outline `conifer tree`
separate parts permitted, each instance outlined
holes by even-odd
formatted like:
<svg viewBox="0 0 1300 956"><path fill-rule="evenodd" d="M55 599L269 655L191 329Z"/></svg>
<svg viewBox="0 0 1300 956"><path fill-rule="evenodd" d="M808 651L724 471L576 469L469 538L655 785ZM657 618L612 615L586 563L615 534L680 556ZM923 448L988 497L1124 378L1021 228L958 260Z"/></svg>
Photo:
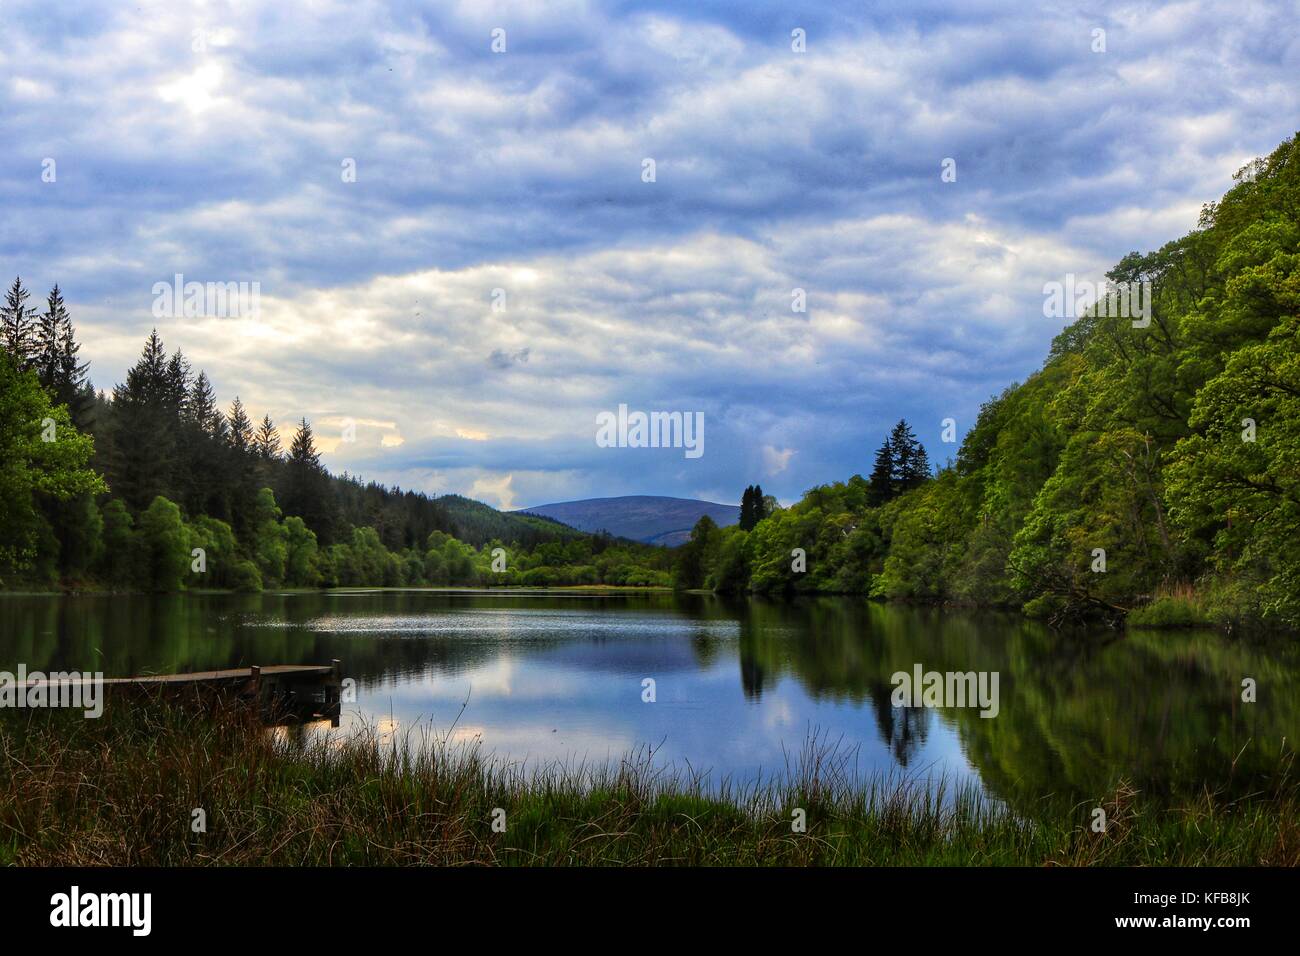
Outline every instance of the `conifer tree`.
<svg viewBox="0 0 1300 956"><path fill-rule="evenodd" d="M19 369L29 368L33 360L35 328L35 312L27 303L30 294L22 285L21 278L17 277L6 293L4 303L0 308L0 347L12 357Z"/></svg>
<svg viewBox="0 0 1300 956"><path fill-rule="evenodd" d="M126 382L115 386L111 408L112 454L108 469L110 485L136 513L148 506L156 496L175 497L173 478L178 467L175 452L178 445L177 423L168 401L170 391L166 353L155 328L146 340L140 359L128 372Z"/></svg>
<svg viewBox="0 0 1300 956"><path fill-rule="evenodd" d="M285 467L285 491L283 509L285 514L301 517L323 545L332 544L334 539L335 509L335 493L328 474L321 464L311 427L303 418L292 440Z"/></svg>
<svg viewBox="0 0 1300 956"><path fill-rule="evenodd" d="M868 503L873 506L879 506L893 499L895 490L894 479L894 452L890 441L887 437L877 451L873 469L869 477Z"/></svg>
<svg viewBox="0 0 1300 956"><path fill-rule="evenodd" d="M927 454L910 427L905 420L900 420L892 430L889 442L893 456L893 482L895 495L903 493L919 486L930 477L930 471Z"/></svg>
<svg viewBox="0 0 1300 956"><path fill-rule="evenodd" d="M64 324L70 322L57 284L48 296L46 311L36 319L31 340L32 365L42 386L52 393L56 390L61 367L60 356L60 342Z"/></svg>
<svg viewBox="0 0 1300 956"><path fill-rule="evenodd" d="M255 439L251 421L248 417L240 399L237 395L232 403L230 412L228 417L229 429L228 439L230 446L241 458L252 455L255 451Z"/></svg>
<svg viewBox="0 0 1300 956"><path fill-rule="evenodd" d="M205 372L200 370L190 389L187 406L185 410L187 421L208 437L219 437L224 435L225 429L224 417L217 406L215 393Z"/></svg>
<svg viewBox="0 0 1300 956"><path fill-rule="evenodd" d="M46 311L36 319L32 341L32 364L42 385L50 394L55 403L68 406L75 423L82 424L91 398L85 376L87 365L80 362L79 355L80 347L75 338L75 332L60 290L57 284L48 295Z"/></svg>
<svg viewBox="0 0 1300 956"><path fill-rule="evenodd" d="M308 421L303 417L292 441L288 458L290 465L297 468L315 471L321 468L319 454L314 445L314 435Z"/></svg>
<svg viewBox="0 0 1300 956"><path fill-rule="evenodd" d="M252 423L240 399L236 396L232 403L228 417L229 428L226 440L229 451L229 478L227 496L230 503L231 524L242 541L251 533L258 530L255 517L258 505L258 497L262 487L260 480L260 463L255 446L255 437Z"/></svg>
<svg viewBox="0 0 1300 956"><path fill-rule="evenodd" d="M756 523L753 485L747 487L743 490L738 524L741 530L750 531Z"/></svg>
<svg viewBox="0 0 1300 956"><path fill-rule="evenodd" d="M281 459L281 443L278 431L268 414L264 416L254 440L258 457L263 461L272 461Z"/></svg>
<svg viewBox="0 0 1300 956"><path fill-rule="evenodd" d="M177 349L169 360L167 371L166 405L179 420L185 416L189 400L189 394L193 384L193 379L191 367L181 350Z"/></svg>

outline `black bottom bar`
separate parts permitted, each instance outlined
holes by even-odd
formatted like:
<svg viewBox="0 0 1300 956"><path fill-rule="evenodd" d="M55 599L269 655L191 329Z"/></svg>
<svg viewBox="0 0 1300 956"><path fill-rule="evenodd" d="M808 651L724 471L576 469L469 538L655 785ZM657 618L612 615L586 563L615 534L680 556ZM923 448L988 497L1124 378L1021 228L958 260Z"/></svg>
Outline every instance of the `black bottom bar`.
<svg viewBox="0 0 1300 956"><path fill-rule="evenodd" d="M111 938L131 943L144 922L144 899L99 894L148 894L148 939L212 943L278 939L334 941L373 934L448 928L484 933L493 943L517 933L523 942L602 929L657 935L686 920L731 938L786 928L852 929L867 939L902 936L914 939L1030 939L1050 930L1052 940L1196 935L1229 942L1256 931L1276 933L1295 928L1297 871L1273 869L940 869L796 870L180 869L175 870L11 869L0 872L0 905L7 933ZM54 926L55 921L111 920L116 913L118 927ZM72 918L74 885L79 912Z"/></svg>

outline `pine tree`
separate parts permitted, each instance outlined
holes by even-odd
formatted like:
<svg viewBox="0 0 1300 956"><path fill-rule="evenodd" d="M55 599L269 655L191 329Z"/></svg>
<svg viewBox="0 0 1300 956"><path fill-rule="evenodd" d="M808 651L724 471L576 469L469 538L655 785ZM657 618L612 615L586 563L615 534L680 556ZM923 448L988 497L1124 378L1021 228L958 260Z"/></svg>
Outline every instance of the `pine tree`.
<svg viewBox="0 0 1300 956"><path fill-rule="evenodd" d="M317 536L322 546L333 544L336 506L334 484L320 462L319 453L315 447L312 429L304 417L293 438L285 466L283 511L285 515L300 517Z"/></svg>
<svg viewBox="0 0 1300 956"><path fill-rule="evenodd" d="M910 489L921 485L932 477L928 455L923 445L917 440L909 464L909 469L903 480L905 489Z"/></svg>
<svg viewBox="0 0 1300 956"><path fill-rule="evenodd" d="M181 350L177 348L168 363L166 374L166 404L178 420L185 417L189 401L189 394L193 384L191 367Z"/></svg>
<svg viewBox="0 0 1300 956"><path fill-rule="evenodd" d="M905 476L911 473L913 449L915 438L905 420L901 419L891 431L889 440L893 456L893 470L892 475L893 497L907 490L904 484Z"/></svg>
<svg viewBox="0 0 1300 956"><path fill-rule="evenodd" d="M228 461L230 479L226 490L230 508L232 526L241 540L247 540L249 535L257 531L257 518L258 496L263 484L260 480L261 464L257 454L252 423L240 399L236 397L232 403L228 417L229 426L227 440L229 450Z"/></svg>
<svg viewBox="0 0 1300 956"><path fill-rule="evenodd" d="M0 347L11 356L20 369L30 367L34 354L35 317L34 310L26 304L30 294L22 285L19 276L7 291L4 303L0 308Z"/></svg>
<svg viewBox="0 0 1300 956"><path fill-rule="evenodd" d="M281 442L277 429L268 414L264 416L254 441L259 458L263 461L272 461L279 460L281 456Z"/></svg>
<svg viewBox="0 0 1300 956"><path fill-rule="evenodd" d="M181 500L187 513L201 513L229 522L231 518L231 484L233 480L226 441L227 429L225 418L217 405L215 392L205 372L200 370L192 382L180 424L182 450L181 457L185 464L178 481L182 489Z"/></svg>
<svg viewBox="0 0 1300 956"><path fill-rule="evenodd" d="M128 371L126 388L132 399L160 408L166 407L169 388L168 367L165 350L156 329L153 329L147 339L140 358L132 369ZM115 389L115 402L117 398L117 389Z"/></svg>
<svg viewBox="0 0 1300 956"><path fill-rule="evenodd" d="M876 453L874 466L869 478L868 503L872 506L879 506L891 500L895 494L894 477L894 452L890 441L887 437Z"/></svg>
<svg viewBox="0 0 1300 956"><path fill-rule="evenodd" d="M80 361L80 344L76 341L75 328L64 305L61 291L57 284L52 291L48 305L51 311L57 310L60 316L57 349L57 369L55 391L57 400L69 407L75 422L79 424L86 419L93 400L93 391L87 378L88 364Z"/></svg>
<svg viewBox="0 0 1300 956"><path fill-rule="evenodd" d="M37 318L30 341L32 365L42 386L52 393L56 392L61 365L60 358L60 342L64 324L71 324L57 284L48 296L46 312Z"/></svg>
<svg viewBox="0 0 1300 956"><path fill-rule="evenodd" d="M927 454L905 420L900 420L891 433L889 441L893 455L893 478L895 494L900 494L919 486L930 477L930 472Z"/></svg>
<svg viewBox="0 0 1300 956"><path fill-rule="evenodd" d="M85 379L87 365L80 362L78 355L80 347L75 338L75 331L65 305L61 291L56 284L48 296L46 310L36 321L32 343L32 364L41 383L51 395L55 403L68 406L75 424L82 424L92 397L87 394L88 384Z"/></svg>
<svg viewBox="0 0 1300 956"><path fill-rule="evenodd" d="M251 421L248 417L240 399L237 395L232 403L228 418L229 426L229 434L228 439L230 446L241 458L252 455L255 451L255 439Z"/></svg>
<svg viewBox="0 0 1300 956"><path fill-rule="evenodd" d="M140 358L128 372L125 384L115 385L111 407L111 455L107 468L109 484L137 512L148 506L156 495L176 498L174 476L185 464L177 462L175 452L178 444L177 423L169 402L170 393L166 353L155 328L147 339Z"/></svg>
<svg viewBox="0 0 1300 956"><path fill-rule="evenodd" d="M314 445L314 437L311 427L304 417L292 441L288 458L290 465L300 469L321 470L319 454Z"/></svg>
<svg viewBox="0 0 1300 956"><path fill-rule="evenodd" d="M746 486L742 494L738 525L741 530L749 532L757 522L755 515L753 486Z"/></svg>
<svg viewBox="0 0 1300 956"><path fill-rule="evenodd" d="M224 419L216 403L215 393L205 372L200 370L190 389L185 413L187 421L208 437L217 437L225 434Z"/></svg>

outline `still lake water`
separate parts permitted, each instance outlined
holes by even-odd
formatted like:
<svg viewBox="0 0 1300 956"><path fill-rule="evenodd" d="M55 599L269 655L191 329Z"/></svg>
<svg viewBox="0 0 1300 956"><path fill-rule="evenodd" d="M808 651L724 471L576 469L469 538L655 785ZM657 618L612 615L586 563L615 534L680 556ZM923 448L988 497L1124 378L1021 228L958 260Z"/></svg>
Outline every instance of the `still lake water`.
<svg viewBox="0 0 1300 956"><path fill-rule="evenodd" d="M1027 811L1044 798L1092 799L1123 778L1144 792L1173 796L1210 786L1243 793L1281 772L1300 730L1300 645L1293 641L1255 643L1205 631L1060 634L1014 615L886 606L852 598L826 597L784 602L669 593L339 591L322 593L192 594L173 596L0 596L0 670L101 670L108 677L241 666L343 662L343 675L357 680L358 700L342 710L339 734L369 724L390 735L425 729L527 767L612 761L652 746L655 761L746 784L793 768L810 737L834 744L864 778L880 772L975 782L991 795ZM976 708L893 708L891 675L919 664L927 671L998 671L1000 713L981 719ZM1241 681L1248 676L1258 683L1258 703L1241 702ZM655 680L656 702L642 702L644 678Z"/></svg>

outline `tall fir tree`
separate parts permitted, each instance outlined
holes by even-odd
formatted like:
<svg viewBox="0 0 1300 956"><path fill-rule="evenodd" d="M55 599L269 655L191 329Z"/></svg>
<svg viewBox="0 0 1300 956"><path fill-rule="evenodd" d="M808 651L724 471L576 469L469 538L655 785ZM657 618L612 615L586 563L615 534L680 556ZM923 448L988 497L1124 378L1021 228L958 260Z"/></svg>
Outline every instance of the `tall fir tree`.
<svg viewBox="0 0 1300 956"><path fill-rule="evenodd" d="M869 477L868 502L871 506L879 506L891 500L895 493L894 475L895 471L893 448L888 436L877 451L874 465Z"/></svg>
<svg viewBox="0 0 1300 956"><path fill-rule="evenodd" d="M49 294L46 311L36 319L31 340L31 356L32 364L43 387L53 393L56 389L62 364L60 360L60 343L64 324L71 324L57 284Z"/></svg>
<svg viewBox="0 0 1300 956"><path fill-rule="evenodd" d="M255 445L258 456L263 462L278 461L281 457L281 442L278 431L268 414L263 419L258 429L255 439Z"/></svg>
<svg viewBox="0 0 1300 956"><path fill-rule="evenodd" d="M48 295L46 311L36 320L32 352L32 366L36 371L39 379L56 404L67 405L75 425L82 426L86 423L88 407L94 399L86 378L87 365L81 362L79 357L80 345L76 342L75 331L60 289L57 284Z"/></svg>
<svg viewBox="0 0 1300 956"><path fill-rule="evenodd" d="M260 480L261 465L255 446L256 438L251 420L237 395L232 403L227 419L228 423L227 441L230 455L230 481L228 491L230 506L231 522L237 535L244 539L255 530L258 495L261 484Z"/></svg>
<svg viewBox="0 0 1300 956"><path fill-rule="evenodd" d="M190 364L179 347L173 354L167 365L166 378L166 404L179 421L184 418L189 404L189 395L194 382Z"/></svg>
<svg viewBox="0 0 1300 956"><path fill-rule="evenodd" d="M900 420L892 430L889 441L893 456L893 482L895 495L904 493L918 487L930 477L930 472L927 453L905 420Z"/></svg>
<svg viewBox="0 0 1300 956"><path fill-rule="evenodd" d="M301 517L311 530L315 532L321 545L326 546L333 543L335 530L335 494L332 482L321 463L311 427L304 417L292 440L284 471L283 512L288 515Z"/></svg>
<svg viewBox="0 0 1300 956"><path fill-rule="evenodd" d="M90 408L93 403L94 392L87 375L90 364L80 360L80 345L76 339L75 329L70 316L64 306L61 292L56 284L50 298L56 298L61 315L57 352L58 362L56 397L70 408L75 423L79 425L90 420Z"/></svg>
<svg viewBox="0 0 1300 956"><path fill-rule="evenodd" d="M929 480L932 476L931 468L926 449L918 440L915 444L908 462L908 467L902 478L902 486L905 491L919 486Z"/></svg>
<svg viewBox="0 0 1300 956"><path fill-rule="evenodd" d="M317 471L321 469L319 454L314 445L314 434L307 420L303 418L291 443L288 459L290 465L305 471Z"/></svg>
<svg viewBox="0 0 1300 956"><path fill-rule="evenodd" d="M738 524L739 528L744 531L748 531L755 525L753 499L753 486L746 486L742 494Z"/></svg>
<svg viewBox="0 0 1300 956"><path fill-rule="evenodd" d="M187 513L204 513L225 521L231 521L230 500L230 464L226 445L227 427L225 418L218 406L214 390L205 372L201 370L194 377L185 406L181 429L183 437L183 457L187 465L181 484L184 490L182 500Z"/></svg>
<svg viewBox="0 0 1300 956"><path fill-rule="evenodd" d="M231 448L239 457L250 457L255 454L255 437L252 424L238 396L233 400L228 418L228 440Z"/></svg>
<svg viewBox="0 0 1300 956"><path fill-rule="evenodd" d="M189 392L185 413L187 421L200 432L209 437L215 437L224 432L224 421L216 401L215 392L205 372L200 370L194 380Z"/></svg>
<svg viewBox="0 0 1300 956"><path fill-rule="evenodd" d="M16 277L6 293L4 303L0 308L0 347L11 356L19 369L30 368L34 358L36 317L33 309L27 304L30 294L23 286L20 277Z"/></svg>
<svg viewBox="0 0 1300 956"><path fill-rule="evenodd" d="M127 373L126 382L115 386L111 408L112 453L107 468L110 487L136 512L143 511L157 495L175 498L174 478L180 465L175 458L178 445L177 423L169 399L168 361L160 338L155 328L146 340L140 359Z"/></svg>

